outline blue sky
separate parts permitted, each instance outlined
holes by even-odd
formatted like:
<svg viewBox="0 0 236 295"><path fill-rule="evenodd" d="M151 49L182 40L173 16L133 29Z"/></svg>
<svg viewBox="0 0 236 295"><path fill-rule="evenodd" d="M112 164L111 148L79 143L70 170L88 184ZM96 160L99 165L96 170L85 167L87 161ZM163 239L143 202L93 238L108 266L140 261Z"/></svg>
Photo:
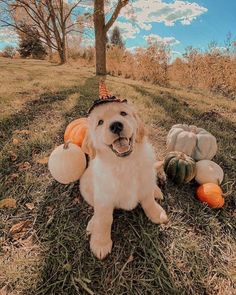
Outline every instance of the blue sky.
<svg viewBox="0 0 236 295"><path fill-rule="evenodd" d="M121 14L114 25L118 25L120 28L127 47L132 49L139 46L146 47L148 38L156 39L157 41L169 44L173 52L179 53L183 53L185 48L190 45L204 50L211 41L219 42L219 46L223 46L228 32L231 32L233 39L236 39L236 0L143 0L132 0L130 5L124 8ZM7 45L14 44L14 34L7 29L0 29L0 49ZM88 44L92 44L93 40L90 38L86 39ZM118 0L111 0L112 7ZM86 10L90 11L91 7L87 6ZM110 7L107 7L108 15L109 16Z"/></svg>
<svg viewBox="0 0 236 295"><path fill-rule="evenodd" d="M138 0L140 3L139 7L146 7L146 11L150 10L149 14L143 15L140 9L140 23L143 19L148 21L144 24L149 24L149 30L141 29L134 37L129 39L125 38L126 44L127 47L146 46L146 36L150 36L159 40L170 44L173 51L183 53L186 47L190 45L198 48L205 49L211 41L219 42L219 46L223 46L228 33L231 32L232 38L236 39L236 0L197 0L193 1L153 0ZM120 21L124 23L128 18L121 17ZM159 12L161 7L162 14L158 13ZM152 22L148 22L151 18Z"/></svg>

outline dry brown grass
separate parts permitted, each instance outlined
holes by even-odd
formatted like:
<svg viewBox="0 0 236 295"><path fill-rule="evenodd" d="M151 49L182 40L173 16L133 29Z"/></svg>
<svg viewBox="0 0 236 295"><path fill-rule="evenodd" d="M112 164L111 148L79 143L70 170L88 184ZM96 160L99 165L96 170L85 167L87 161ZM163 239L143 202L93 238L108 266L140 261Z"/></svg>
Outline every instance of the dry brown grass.
<svg viewBox="0 0 236 295"><path fill-rule="evenodd" d="M62 142L65 126L73 119L84 115L89 105L97 96L98 82L92 70L75 63L58 67L45 62L0 59L1 65L8 77L9 82L5 76L4 84L12 84L9 88L1 86L1 107L4 111L0 121L1 132L0 137L0 194L2 198L11 196L17 200L17 209L0 209L1 250L0 263L0 289L12 295L94 294L101 295L115 294L235 295L235 271L236 261L235 236L236 232L235 213L236 197L234 192L226 198L226 203L223 209L213 210L198 202L194 197L195 183L177 187L169 181L164 190L165 199L162 203L169 215L170 221L167 225L157 226L150 223L139 207L130 212L119 211L115 212L112 232L114 243L113 252L103 263L94 258L89 249L88 241L85 235L86 224L92 215L92 211L79 196L79 183L63 186L52 179L45 164L41 164L37 161L48 156L55 146ZM124 78L107 76L107 84L111 93L127 98L134 103L150 130L152 142L161 159L165 153L165 138L170 127L175 123L182 122L199 125L211 131L218 138L219 150L215 160L225 170L224 191L228 191L236 176L235 159L235 107L232 101L224 97L193 93L185 90L161 87L138 81L128 80ZM9 231L12 225L25 220L33 221L27 230L17 236L11 235ZM26 207L26 203L33 203L35 208L31 210ZM15 98L22 103L13 108ZM18 79L22 71L24 80ZM27 133L19 133L19 130L28 130ZM18 143L14 145L13 138L18 139ZM27 99L24 94L27 89L28 94Z"/></svg>
<svg viewBox="0 0 236 295"><path fill-rule="evenodd" d="M169 81L168 76L168 62L169 56L167 48L163 46L153 43L146 49L140 48L136 50L135 54L132 54L128 51L118 47L113 46L108 49L107 54L107 61L108 73L112 75L122 76L126 78L131 78L137 80L141 80L146 82L150 82L154 84L163 85L167 85Z"/></svg>
<svg viewBox="0 0 236 295"><path fill-rule="evenodd" d="M178 88L199 89L197 90L211 92L218 95L221 94L229 97L234 98L236 94L236 57L233 49L228 52L213 46L206 53L190 47L185 53L183 58L178 58L171 64L169 64L170 54L168 47L155 43L149 43L148 49L138 48L135 53L131 53L127 50L114 46L110 46L107 50L107 63L108 73L114 76L122 76L126 78L131 78L135 80L147 81L159 86L171 85ZM90 60L84 54L84 60L93 65L94 61L91 57L91 49L88 53ZM232 42L232 47L236 44Z"/></svg>
<svg viewBox="0 0 236 295"><path fill-rule="evenodd" d="M184 87L196 89L207 90L218 94L220 93L234 98L236 93L236 57L229 53L223 52L213 47L210 51L203 53L195 49L190 49L185 56L185 60L176 59L172 66L170 66L169 71L170 79L179 86Z"/></svg>

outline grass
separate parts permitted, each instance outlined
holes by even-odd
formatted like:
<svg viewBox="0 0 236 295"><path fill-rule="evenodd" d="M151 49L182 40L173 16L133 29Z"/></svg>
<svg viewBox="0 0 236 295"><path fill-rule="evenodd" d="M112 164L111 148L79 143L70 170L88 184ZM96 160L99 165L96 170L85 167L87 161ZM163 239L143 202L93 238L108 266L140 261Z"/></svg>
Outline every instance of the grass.
<svg viewBox="0 0 236 295"><path fill-rule="evenodd" d="M90 253L88 239L85 234L86 225L92 214L92 210L79 195L79 183L61 185L52 179L45 164L40 164L40 160L48 156L55 146L62 143L65 126L75 118L83 116L91 103L97 96L98 80L90 68L81 68L77 63L58 67L43 61L0 59L2 83L0 90L1 103L0 134L0 194L2 198L11 196L17 200L17 209L0 209L1 250L0 254L0 290L7 290L8 294L51 294L94 294L98 295L115 294L147 294L226 295L235 294L236 274L236 246L235 239L236 229L235 212L236 198L234 190L226 199L226 203L223 209L213 210L198 202L194 197L195 183L178 187L169 182L164 189L165 198L162 204L168 212L170 220L167 225L157 226L150 223L139 207L129 213L118 209L115 213L112 234L114 245L112 253L105 261L99 261ZM222 188L229 192L236 178L235 159L235 105L230 99L177 89L164 88L122 78L108 77L107 83L112 93L127 98L134 103L150 130L150 138L161 159L165 153L165 137L172 124L184 122L198 125L211 131L218 138L219 148L215 161L221 165L226 173ZM23 232L13 235L8 232L13 225L25 220L31 220L32 224ZM34 204L34 209L27 208L26 203Z"/></svg>

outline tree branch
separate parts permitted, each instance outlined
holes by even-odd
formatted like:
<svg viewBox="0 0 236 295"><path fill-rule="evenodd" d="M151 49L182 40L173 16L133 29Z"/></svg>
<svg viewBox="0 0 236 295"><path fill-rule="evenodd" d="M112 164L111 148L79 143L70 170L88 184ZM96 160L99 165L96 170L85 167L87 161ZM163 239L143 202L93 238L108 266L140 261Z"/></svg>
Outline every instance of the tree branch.
<svg viewBox="0 0 236 295"><path fill-rule="evenodd" d="M33 36L32 35L28 33L19 26L16 25L12 23L7 22L7 21L2 20L0 21L4 24L0 26L5 27L12 27L18 31L19 31L29 36ZM45 42L45 37L41 35L40 34L40 38L43 44L44 43L46 45L48 45L46 41ZM51 40L51 48L55 49L56 50L59 48L55 47L57 46L53 44Z"/></svg>
<svg viewBox="0 0 236 295"><path fill-rule="evenodd" d="M106 24L105 27L105 31L108 32L108 31L114 23L118 16L122 8L126 6L129 2L129 0L119 0L115 9L110 19Z"/></svg>

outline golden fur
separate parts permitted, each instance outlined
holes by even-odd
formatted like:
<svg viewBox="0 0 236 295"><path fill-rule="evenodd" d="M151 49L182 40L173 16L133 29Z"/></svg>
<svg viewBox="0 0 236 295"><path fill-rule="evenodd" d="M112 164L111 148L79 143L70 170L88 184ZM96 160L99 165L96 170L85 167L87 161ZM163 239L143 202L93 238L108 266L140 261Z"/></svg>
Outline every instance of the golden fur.
<svg viewBox="0 0 236 295"><path fill-rule="evenodd" d="M102 260L111 250L112 246L111 233L111 229L113 218L113 209L118 208L127 210L131 210L140 203L149 219L155 223L163 223L167 221L167 216L164 210L155 200L155 198L162 198L162 194L160 190L156 185L155 157L154 152L146 137L144 127L131 105L127 103L118 103L114 102L98 106L92 111L89 117L89 127L88 132L83 144L83 150L90 155L90 160L89 165L82 177L80 181L80 185L81 193L84 198L94 209L94 214L87 227L88 234L91 234L90 247L95 256ZM123 129L118 135L111 132L111 124L116 121L123 123ZM118 144L118 149L115 143L119 137L124 139L122 144ZM128 153L125 157L121 157L123 149Z"/></svg>

